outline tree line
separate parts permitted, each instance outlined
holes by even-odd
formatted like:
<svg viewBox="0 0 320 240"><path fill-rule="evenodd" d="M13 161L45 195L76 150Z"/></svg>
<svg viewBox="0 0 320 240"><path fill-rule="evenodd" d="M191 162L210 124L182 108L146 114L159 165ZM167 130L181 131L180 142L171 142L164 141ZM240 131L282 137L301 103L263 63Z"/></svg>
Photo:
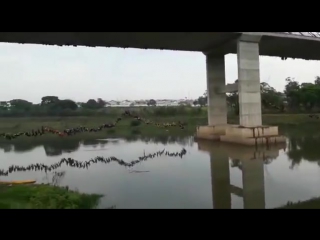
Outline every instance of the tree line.
<svg viewBox="0 0 320 240"><path fill-rule="evenodd" d="M261 94L262 108L263 112L289 112L293 113L314 112L320 112L320 77L316 76L314 82L305 82L301 83L297 82L294 78L289 77L285 79L286 83L285 87L283 92L278 91L267 83L263 81L260 85L261 89ZM227 93L227 101L229 108L233 111L238 114L239 112L238 91L233 93ZM204 94L194 101L194 105L207 106L207 90Z"/></svg>
<svg viewBox="0 0 320 240"><path fill-rule="evenodd" d="M0 102L0 117L11 116L46 116L73 116L72 112L74 112L81 108L84 110L88 109L89 110L97 110L103 107L106 102L100 98L97 100L91 99L84 103L77 103L72 100L68 99L60 99L56 96L43 96L40 104L33 104L33 103L23 99L15 99L8 101L4 101Z"/></svg>
<svg viewBox="0 0 320 240"><path fill-rule="evenodd" d="M15 99L8 101L4 101L0 102L0 117L25 117L32 116L36 117L51 116L82 116L103 115L117 110L109 110L112 108L105 108L107 102L100 98L96 99L90 99L86 102L78 102L68 99L60 99L56 96L43 96L40 104L34 104L26 100L20 99ZM261 90L262 108L263 112L290 112L294 113L305 112L320 112L320 78L318 75L312 83L306 82L300 83L289 77L285 79L286 83L284 91L280 92L265 82L261 82ZM178 106L180 107L160 107L154 108L153 112L159 112L159 115L164 115L163 111L173 114L181 114L185 113L200 114L203 112L195 109L187 111L185 106ZM239 113L238 91L236 92L227 94L227 101L229 108L237 114ZM193 102L193 105L202 107L207 105L207 90L205 93ZM157 106L156 100L152 99L146 102L148 106ZM179 109L177 111L173 111L175 108ZM151 113L153 111L147 110Z"/></svg>
<svg viewBox="0 0 320 240"><path fill-rule="evenodd" d="M70 99L60 99L56 96L45 96L41 98L41 103L35 104L26 100L22 99L15 99L8 101L0 101L0 117L34 117L57 116L91 116L104 115L111 112L119 112L119 110L114 109L115 111L109 108L104 108L108 105L106 101L101 98L96 99L90 99L86 102L76 102ZM152 99L146 102L147 106L156 106L156 101ZM134 108L134 105L130 106Z"/></svg>

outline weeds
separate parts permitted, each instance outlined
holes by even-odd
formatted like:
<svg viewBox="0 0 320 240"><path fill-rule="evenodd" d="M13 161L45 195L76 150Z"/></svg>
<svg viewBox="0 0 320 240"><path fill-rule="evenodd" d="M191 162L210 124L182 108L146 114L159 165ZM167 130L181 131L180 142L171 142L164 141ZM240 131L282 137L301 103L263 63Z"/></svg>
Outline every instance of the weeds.
<svg viewBox="0 0 320 240"><path fill-rule="evenodd" d="M97 207L102 196L97 194L88 194L80 193L77 191L72 191L67 188L48 185L28 185L6 186L0 186L0 209L91 209Z"/></svg>

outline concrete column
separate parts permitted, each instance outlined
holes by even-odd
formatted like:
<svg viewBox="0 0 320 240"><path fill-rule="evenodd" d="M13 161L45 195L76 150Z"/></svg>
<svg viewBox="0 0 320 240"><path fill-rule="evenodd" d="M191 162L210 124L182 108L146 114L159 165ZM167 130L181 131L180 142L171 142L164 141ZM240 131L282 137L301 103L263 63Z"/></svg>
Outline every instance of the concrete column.
<svg viewBox="0 0 320 240"><path fill-rule="evenodd" d="M210 156L211 169L212 191L213 208L216 209L231 209L231 201L230 180L229 159L227 155L225 154L220 154L215 153L215 154L211 153Z"/></svg>
<svg viewBox="0 0 320 240"><path fill-rule="evenodd" d="M242 35L238 41L237 46L238 68L238 82L240 117L240 125L248 127L262 126L261 103L260 87L259 54L259 43L261 38L260 36Z"/></svg>
<svg viewBox="0 0 320 240"><path fill-rule="evenodd" d="M225 63L223 54L217 55L211 54L206 56L206 65L207 79L208 101L208 125L211 126L222 125L227 124L227 107L226 94L220 91L225 88L226 83L225 78Z"/></svg>
<svg viewBox="0 0 320 240"><path fill-rule="evenodd" d="M242 161L242 171L243 187L244 209L265 209L265 198L264 175L264 165L262 159L255 159L253 160L246 160Z"/></svg>

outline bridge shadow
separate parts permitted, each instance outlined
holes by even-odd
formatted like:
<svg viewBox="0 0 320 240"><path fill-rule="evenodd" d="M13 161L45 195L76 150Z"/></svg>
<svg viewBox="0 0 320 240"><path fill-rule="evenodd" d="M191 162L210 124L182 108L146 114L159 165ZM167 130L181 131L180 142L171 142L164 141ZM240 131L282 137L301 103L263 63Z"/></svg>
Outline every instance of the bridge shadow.
<svg viewBox="0 0 320 240"><path fill-rule="evenodd" d="M270 163L279 156L279 151L285 148L285 144L283 144L267 148L247 147L216 142L204 141L197 141L199 150L210 154L212 190L213 209L231 209L232 207L231 195L233 194L239 197L243 198L244 209L265 209L266 205L265 200L264 169L264 164L268 164ZM238 167L242 172L242 188L230 184L230 161L231 163L231 167Z"/></svg>

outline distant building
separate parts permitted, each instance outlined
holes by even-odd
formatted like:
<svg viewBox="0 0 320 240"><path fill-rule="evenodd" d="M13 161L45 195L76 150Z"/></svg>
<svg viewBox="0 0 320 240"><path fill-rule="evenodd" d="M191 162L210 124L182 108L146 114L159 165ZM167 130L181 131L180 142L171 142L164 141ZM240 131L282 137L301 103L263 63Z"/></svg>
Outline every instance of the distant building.
<svg viewBox="0 0 320 240"><path fill-rule="evenodd" d="M147 103L148 103L148 100L137 100L129 101L131 100L126 100L118 101L113 100L106 102L105 108L106 107L128 107L132 106L137 107L149 107ZM156 106L177 106L190 105L192 106L194 100L186 99L175 100L165 99L159 99L154 101L156 101Z"/></svg>

